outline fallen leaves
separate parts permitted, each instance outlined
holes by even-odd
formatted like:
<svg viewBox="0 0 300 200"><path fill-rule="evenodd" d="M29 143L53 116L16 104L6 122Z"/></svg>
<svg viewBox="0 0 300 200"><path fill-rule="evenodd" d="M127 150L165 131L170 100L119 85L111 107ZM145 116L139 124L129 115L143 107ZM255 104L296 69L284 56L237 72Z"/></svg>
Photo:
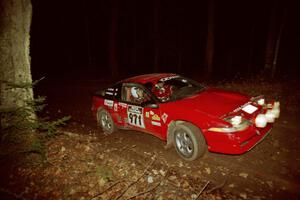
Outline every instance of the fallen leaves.
<svg viewBox="0 0 300 200"><path fill-rule="evenodd" d="M196 174L192 171L190 166L181 160L171 165L166 164L164 159L159 156L153 157L153 154L142 150L140 157L127 156L131 154L138 155L133 151L138 151L135 145L126 144L122 148L122 140L118 139L114 140L121 148L114 146L109 142L90 142L95 140L94 136L79 135L70 132L63 134L47 142L47 161L48 165L32 167L19 167L19 175L29 180L23 189L24 195L30 195L35 194L37 198L66 199L155 199L198 199L200 196L207 199L224 199L219 193L222 189L225 183L210 182L204 178L219 175L223 177L228 174L227 168L221 166L213 167L205 164ZM237 174L241 177L247 178L248 174L244 172ZM231 183L228 188L236 188L235 184ZM11 179L15 180L17 176L10 175ZM244 194L238 198L245 198Z"/></svg>
<svg viewBox="0 0 300 200"><path fill-rule="evenodd" d="M240 175L238 176L245 178L249 177L248 176L248 173L242 172L238 174Z"/></svg>
<svg viewBox="0 0 300 200"><path fill-rule="evenodd" d="M205 174L206 172L209 176L211 173L211 169L208 167L205 168Z"/></svg>

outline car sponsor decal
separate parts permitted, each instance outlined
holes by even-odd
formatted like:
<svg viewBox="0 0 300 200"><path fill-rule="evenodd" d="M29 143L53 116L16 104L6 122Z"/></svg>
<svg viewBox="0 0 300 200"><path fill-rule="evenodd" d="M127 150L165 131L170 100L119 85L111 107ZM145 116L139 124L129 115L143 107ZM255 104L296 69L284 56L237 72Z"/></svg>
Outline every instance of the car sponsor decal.
<svg viewBox="0 0 300 200"><path fill-rule="evenodd" d="M160 121L160 117L156 114L155 113L152 117L152 120Z"/></svg>
<svg viewBox="0 0 300 200"><path fill-rule="evenodd" d="M117 112L118 110L118 104L116 102L114 105L114 111Z"/></svg>
<svg viewBox="0 0 300 200"><path fill-rule="evenodd" d="M173 76L162 78L159 80L163 82L169 80L180 77L177 75L175 76Z"/></svg>
<svg viewBox="0 0 300 200"><path fill-rule="evenodd" d="M251 114L255 112L258 108L250 104L242 108L243 111L249 114Z"/></svg>
<svg viewBox="0 0 300 200"><path fill-rule="evenodd" d="M232 111L233 113L236 112L240 111L243 107L245 107L250 104L251 104L251 102L247 102L246 104L240 106Z"/></svg>
<svg viewBox="0 0 300 200"><path fill-rule="evenodd" d="M163 114L161 117L163 122L166 123L168 116L168 114L164 113Z"/></svg>
<svg viewBox="0 0 300 200"><path fill-rule="evenodd" d="M151 124L155 126L161 126L161 123L156 121L151 121Z"/></svg>
<svg viewBox="0 0 300 200"><path fill-rule="evenodd" d="M104 105L108 106L110 108L114 107L113 106L114 101L112 100L105 99L104 101Z"/></svg>
<svg viewBox="0 0 300 200"><path fill-rule="evenodd" d="M138 106L128 105L127 113L128 117L128 123L131 125L143 128L145 128L144 123L143 112L143 108Z"/></svg>
<svg viewBox="0 0 300 200"><path fill-rule="evenodd" d="M116 96L117 96L118 92L118 88L107 88L105 92L105 94L113 96L113 95Z"/></svg>
<svg viewBox="0 0 300 200"><path fill-rule="evenodd" d="M119 102L118 105L124 108L127 108L127 104L125 103Z"/></svg>
<svg viewBox="0 0 300 200"><path fill-rule="evenodd" d="M146 112L145 115L148 119L150 115L149 116L149 112Z"/></svg>

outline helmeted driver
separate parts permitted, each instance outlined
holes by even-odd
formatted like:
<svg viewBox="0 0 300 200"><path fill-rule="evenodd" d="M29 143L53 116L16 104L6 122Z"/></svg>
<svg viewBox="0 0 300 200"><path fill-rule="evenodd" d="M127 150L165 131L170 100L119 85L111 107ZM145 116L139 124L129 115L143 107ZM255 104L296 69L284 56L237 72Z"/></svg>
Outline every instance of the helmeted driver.
<svg viewBox="0 0 300 200"><path fill-rule="evenodd" d="M139 104L147 100L147 99L144 92L143 91L143 90L137 87L132 87L131 90L131 94L133 98L132 100L136 103L140 103Z"/></svg>
<svg viewBox="0 0 300 200"><path fill-rule="evenodd" d="M153 92L157 97L159 99L163 101L165 101L169 99L172 92L171 86L161 81L160 81L156 83L154 88L153 89L154 91Z"/></svg>

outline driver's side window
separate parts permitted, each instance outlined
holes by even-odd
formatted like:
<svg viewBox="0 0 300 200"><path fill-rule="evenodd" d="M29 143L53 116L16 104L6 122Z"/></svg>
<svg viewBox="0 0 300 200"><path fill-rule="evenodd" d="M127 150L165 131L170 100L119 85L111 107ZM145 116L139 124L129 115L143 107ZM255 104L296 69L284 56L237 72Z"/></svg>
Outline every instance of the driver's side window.
<svg viewBox="0 0 300 200"><path fill-rule="evenodd" d="M141 105L145 102L150 100L150 98L149 96L141 87L137 86L128 85L123 87L123 100L127 102L129 102L133 104Z"/></svg>

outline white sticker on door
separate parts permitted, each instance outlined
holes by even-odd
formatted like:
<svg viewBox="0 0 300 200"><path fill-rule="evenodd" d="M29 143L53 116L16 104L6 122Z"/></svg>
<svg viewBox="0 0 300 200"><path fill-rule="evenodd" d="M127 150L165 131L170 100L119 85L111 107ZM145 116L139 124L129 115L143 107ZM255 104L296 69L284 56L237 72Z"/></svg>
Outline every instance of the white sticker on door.
<svg viewBox="0 0 300 200"><path fill-rule="evenodd" d="M128 117L128 123L131 125L143 128L145 128L144 123L143 112L143 108L138 106L128 105L127 113Z"/></svg>
<svg viewBox="0 0 300 200"><path fill-rule="evenodd" d="M110 108L114 107L113 106L114 101L106 99L104 101L104 105L108 106Z"/></svg>

